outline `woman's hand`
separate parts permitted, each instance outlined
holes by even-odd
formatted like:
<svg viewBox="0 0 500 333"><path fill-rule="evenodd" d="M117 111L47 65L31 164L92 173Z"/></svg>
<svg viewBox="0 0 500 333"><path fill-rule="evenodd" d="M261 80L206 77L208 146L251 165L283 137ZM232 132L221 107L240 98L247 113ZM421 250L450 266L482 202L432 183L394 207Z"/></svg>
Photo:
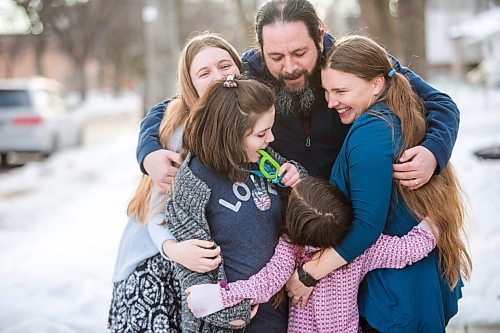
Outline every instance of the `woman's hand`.
<svg viewBox="0 0 500 333"><path fill-rule="evenodd" d="M417 189L427 183L433 175L437 166L437 160L431 151L422 146L416 146L405 151L399 160L400 164L393 164L393 177L399 180L400 184L411 190Z"/></svg>
<svg viewBox="0 0 500 333"><path fill-rule="evenodd" d="M253 319L256 315L258 311L259 308L259 304L253 304L251 307L250 319Z"/></svg>
<svg viewBox="0 0 500 333"><path fill-rule="evenodd" d="M290 163L286 162L281 166L279 170L278 175L279 176L283 175L283 178L281 179L281 183L286 186L289 187L294 187L300 180L300 175L296 166Z"/></svg>
<svg viewBox="0 0 500 333"><path fill-rule="evenodd" d="M216 269L221 262L221 258L220 253L221 251L219 246L215 247L215 243L209 241L194 239L178 242L170 240L163 243L163 251L170 259L182 265L190 270L200 273L206 273L215 269Z"/></svg>

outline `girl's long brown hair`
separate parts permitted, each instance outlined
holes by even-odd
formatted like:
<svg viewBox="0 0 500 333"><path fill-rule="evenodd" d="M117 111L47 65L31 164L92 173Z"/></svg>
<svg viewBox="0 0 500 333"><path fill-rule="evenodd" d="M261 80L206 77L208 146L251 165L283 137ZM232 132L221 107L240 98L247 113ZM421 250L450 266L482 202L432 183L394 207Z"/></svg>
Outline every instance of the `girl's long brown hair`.
<svg viewBox="0 0 500 333"><path fill-rule="evenodd" d="M193 108L186 122L183 138L183 146L194 154L206 166L220 174L228 175L231 180L235 182L244 180L247 175L248 164L243 141L247 133L252 130L258 116L270 111L274 104L275 97L273 91L264 84L255 80L241 79L235 79L236 87L223 87L223 80L213 81Z"/></svg>
<svg viewBox="0 0 500 333"><path fill-rule="evenodd" d="M410 190L395 181L398 190L407 205L417 218L422 219L427 216L437 228L439 234L437 238L437 245L442 273L452 289L457 285L460 275L468 280L472 269L472 263L464 240L465 236L464 225L466 215L465 204L460 187L450 162L441 173L433 176L427 184L415 190ZM425 118L425 108L419 97L414 93L408 80L402 75L398 73L389 78L388 74L392 69L391 62L383 48L371 39L363 36L349 36L339 41L328 57L324 67L352 74L369 81L377 77L384 77L386 84L386 94L379 100L386 103L401 121L402 149L399 156L407 149L419 145L425 138L426 125Z"/></svg>
<svg viewBox="0 0 500 333"><path fill-rule="evenodd" d="M186 44L180 56L178 67L178 93L177 97L171 100L166 110L159 129L159 140L162 147L173 150L169 145L170 139L176 130L183 125L189 114L189 112L199 97L193 84L190 75L191 64L198 53L208 47L215 47L227 51L241 72L243 72L243 66L237 51L227 41L215 34L209 33L204 33L190 39ZM146 223L151 207L151 192L153 185L151 178L146 175L142 175L136 190L127 207L127 215L133 217L141 223Z"/></svg>

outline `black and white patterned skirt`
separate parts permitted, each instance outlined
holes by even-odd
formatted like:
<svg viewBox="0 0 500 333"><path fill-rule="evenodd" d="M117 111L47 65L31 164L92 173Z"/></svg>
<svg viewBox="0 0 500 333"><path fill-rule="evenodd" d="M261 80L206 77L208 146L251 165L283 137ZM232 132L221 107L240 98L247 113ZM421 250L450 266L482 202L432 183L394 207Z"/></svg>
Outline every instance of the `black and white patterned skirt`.
<svg viewBox="0 0 500 333"><path fill-rule="evenodd" d="M158 254L141 262L136 269L127 279L114 284L113 293L108 322L108 328L113 333L134 333L138 332L171 333L180 333L180 312L181 300L179 283L175 279L174 264Z"/></svg>

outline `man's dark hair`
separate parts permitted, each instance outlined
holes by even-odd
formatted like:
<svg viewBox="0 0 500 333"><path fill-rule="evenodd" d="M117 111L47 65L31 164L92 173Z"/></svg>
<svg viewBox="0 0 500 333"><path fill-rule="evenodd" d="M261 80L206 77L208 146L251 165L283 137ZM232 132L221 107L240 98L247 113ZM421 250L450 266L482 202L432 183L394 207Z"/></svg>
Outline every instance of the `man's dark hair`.
<svg viewBox="0 0 500 333"><path fill-rule="evenodd" d="M264 26L272 24L276 22L295 22L302 21L306 26L310 36L316 45L319 45L321 36L320 32L320 28L324 28L324 25L319 18L313 5L308 0L271 0L262 5L256 15L255 27L257 40L262 50L263 44L262 32Z"/></svg>

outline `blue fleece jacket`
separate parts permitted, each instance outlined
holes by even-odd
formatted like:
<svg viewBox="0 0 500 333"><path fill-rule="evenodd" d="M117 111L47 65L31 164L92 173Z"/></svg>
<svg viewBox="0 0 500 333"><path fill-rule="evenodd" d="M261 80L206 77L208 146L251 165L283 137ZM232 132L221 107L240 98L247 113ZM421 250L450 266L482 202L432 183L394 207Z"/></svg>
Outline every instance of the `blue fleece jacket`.
<svg viewBox="0 0 500 333"><path fill-rule="evenodd" d="M393 236L402 236L420 222L409 210L402 197L393 185L392 172L392 164L400 149L401 133L399 120L384 103L377 103L354 122L344 142L342 149L332 170L330 181L337 186L352 202L354 218L352 228L344 240L335 249L348 263L358 256L374 243L381 233ZM461 296L461 281L455 289L451 290L440 273L436 251L434 249L429 256L403 269L380 269L368 273L358 296L360 315L366 318L371 326L382 332L444 332L447 322L457 312L458 300Z"/></svg>

